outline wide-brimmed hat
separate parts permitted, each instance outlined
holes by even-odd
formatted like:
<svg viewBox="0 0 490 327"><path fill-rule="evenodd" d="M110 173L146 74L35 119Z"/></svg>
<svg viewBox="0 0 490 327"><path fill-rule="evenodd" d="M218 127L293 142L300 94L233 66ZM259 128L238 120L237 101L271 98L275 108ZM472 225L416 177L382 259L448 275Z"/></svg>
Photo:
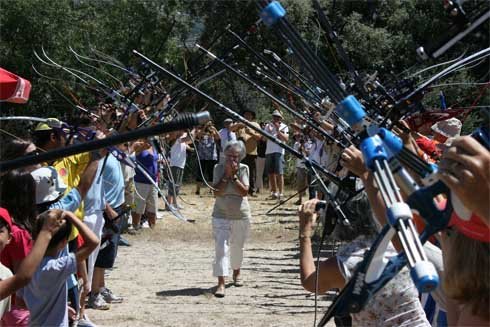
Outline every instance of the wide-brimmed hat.
<svg viewBox="0 0 490 327"><path fill-rule="evenodd" d="M36 204L39 204L53 201L57 199L62 195L63 195L67 187L59 175L54 167L43 167L30 172L36 183Z"/></svg>
<svg viewBox="0 0 490 327"><path fill-rule="evenodd" d="M461 121L459 119L455 118L451 118L446 120L440 121L431 126L431 128L433 131L442 135L449 138L452 138L460 136L462 125Z"/></svg>
<svg viewBox="0 0 490 327"><path fill-rule="evenodd" d="M253 108L244 108L246 109L242 110L242 115L243 115L248 112L252 114L255 119L256 115L256 110Z"/></svg>
<svg viewBox="0 0 490 327"><path fill-rule="evenodd" d="M278 110L275 110L272 112L272 116L276 116L282 118L283 118L283 117L282 113Z"/></svg>

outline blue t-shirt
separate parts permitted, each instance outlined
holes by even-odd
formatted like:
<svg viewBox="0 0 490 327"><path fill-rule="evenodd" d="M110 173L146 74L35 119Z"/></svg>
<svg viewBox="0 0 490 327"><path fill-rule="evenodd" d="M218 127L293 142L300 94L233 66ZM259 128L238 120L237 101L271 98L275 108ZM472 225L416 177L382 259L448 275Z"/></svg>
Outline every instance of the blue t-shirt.
<svg viewBox="0 0 490 327"><path fill-rule="evenodd" d="M122 205L125 201L124 194L124 178L120 162L110 153L107 160L106 165L102 174L103 178L103 186L105 193L105 198L106 200L112 208L116 208Z"/></svg>
<svg viewBox="0 0 490 327"><path fill-rule="evenodd" d="M98 211L102 211L105 209L106 199L104 190L103 185L103 178L101 175L101 169L103 165L104 160L99 160L98 166L96 174L91 186L88 191L84 199L84 212L85 216L92 214ZM106 167L104 170L108 168Z"/></svg>
<svg viewBox="0 0 490 327"><path fill-rule="evenodd" d="M77 188L73 188L58 201L50 205L49 204L49 209L58 209L67 211L74 212L78 209L82 200L81 196Z"/></svg>
<svg viewBox="0 0 490 327"><path fill-rule="evenodd" d="M67 289L66 282L68 277L76 272L77 268L76 258L74 253L71 253L57 258L51 257L45 257L43 258L30 283L24 288L20 290L18 294L22 296L30 312L30 326L68 326L67 299Z"/></svg>
<svg viewBox="0 0 490 327"><path fill-rule="evenodd" d="M148 173L155 182L158 171L158 155L155 151L151 152L145 150L135 156L137 161ZM139 183L150 184L152 183L136 168L136 173L134 177L134 181Z"/></svg>

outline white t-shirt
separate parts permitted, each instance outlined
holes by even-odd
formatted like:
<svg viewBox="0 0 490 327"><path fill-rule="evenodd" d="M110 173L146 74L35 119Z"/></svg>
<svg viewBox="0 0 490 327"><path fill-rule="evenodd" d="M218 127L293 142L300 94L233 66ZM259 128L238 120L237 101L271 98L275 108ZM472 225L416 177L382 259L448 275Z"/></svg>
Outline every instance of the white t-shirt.
<svg viewBox="0 0 490 327"><path fill-rule="evenodd" d="M237 140L236 133L234 132L229 131L227 128L222 128L219 132L219 134L221 142L221 147L220 152L222 153L227 142L228 143L229 141L233 141Z"/></svg>
<svg viewBox="0 0 490 327"><path fill-rule="evenodd" d="M10 310L11 306L11 296L9 296L0 301L0 318L3 317L4 313ZM13 276L12 272L5 266L0 263L0 280L5 280Z"/></svg>
<svg viewBox="0 0 490 327"><path fill-rule="evenodd" d="M274 142L267 140L266 149L266 150L265 154L278 153L284 154L285 150ZM265 131L277 138L278 131L276 127L271 123L270 123L265 126ZM289 131L288 126L281 122L280 125L279 130L284 134L288 135Z"/></svg>
<svg viewBox="0 0 490 327"><path fill-rule="evenodd" d="M172 146L171 148L170 155L170 166L180 167L178 168L184 169L186 161L186 153L187 145L184 139L187 136L183 136L179 138L178 138Z"/></svg>

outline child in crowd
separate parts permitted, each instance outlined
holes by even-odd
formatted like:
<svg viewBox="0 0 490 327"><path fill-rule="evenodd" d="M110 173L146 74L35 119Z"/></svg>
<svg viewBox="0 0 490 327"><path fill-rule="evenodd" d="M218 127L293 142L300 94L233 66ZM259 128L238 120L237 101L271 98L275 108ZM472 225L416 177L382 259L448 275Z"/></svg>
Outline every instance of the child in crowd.
<svg viewBox="0 0 490 327"><path fill-rule="evenodd" d="M58 231L54 234L44 254L44 256L30 283L18 293L22 296L30 312L30 326L68 326L67 295L67 287L66 282L69 276L77 271L77 262L82 262L87 259L90 254L99 244L99 240L93 232L71 212L55 209L49 210L39 215L33 233L34 238L37 240L41 235L42 227L47 219L54 219L61 220L61 226ZM78 249L76 253L67 253L66 248L72 225L77 228L84 241L84 245Z"/></svg>
<svg viewBox="0 0 490 327"><path fill-rule="evenodd" d="M152 182L148 179L147 174L153 181L157 181L158 169L158 154L149 141L145 139L141 139L134 143L133 146L136 156L136 160L141 167L148 173L145 175L140 169L136 169L134 178L135 186L135 195L134 202L135 206L132 212L132 223L134 230L139 230L141 227L141 218L144 213L148 221L149 225L153 228L156 222L156 216L158 201L157 191Z"/></svg>
<svg viewBox="0 0 490 327"><path fill-rule="evenodd" d="M33 244L31 233L36 220L36 186L35 181L29 172L24 170L12 170L5 174L0 180L0 205L8 211L12 218L12 225L10 231L11 238L0 255L0 260L2 264L16 274L21 263L31 251ZM3 317L3 323L8 326L27 326L29 319L29 313L22 299L14 295L11 308Z"/></svg>
<svg viewBox="0 0 490 327"><path fill-rule="evenodd" d="M60 223L56 218L46 219L40 230L38 238L31 251L18 267L18 271L15 275L6 267L0 263L0 319L4 314L10 308L10 295L22 287L29 283L40 262L53 234L59 229ZM0 254L10 242L12 238L11 233L13 226L12 219L8 211L4 208L0 208ZM6 325L2 320L2 325Z"/></svg>
<svg viewBox="0 0 490 327"><path fill-rule="evenodd" d="M184 209L177 202L177 198L179 195L183 179L183 175L187 156L187 150L192 151L193 149L188 144L192 142L192 138L194 134L194 129L190 135L182 131L176 132L171 136L171 140L173 140L173 144L170 151L170 165L171 173L168 194L167 198L169 205L173 206L172 210Z"/></svg>

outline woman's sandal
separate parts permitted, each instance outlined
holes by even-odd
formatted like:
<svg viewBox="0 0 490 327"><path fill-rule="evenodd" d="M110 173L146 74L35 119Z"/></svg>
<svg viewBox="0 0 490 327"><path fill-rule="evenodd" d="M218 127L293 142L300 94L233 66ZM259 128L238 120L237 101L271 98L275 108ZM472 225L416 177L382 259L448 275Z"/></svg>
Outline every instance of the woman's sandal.
<svg viewBox="0 0 490 327"><path fill-rule="evenodd" d="M222 287L218 286L214 294L216 296L214 297L223 298L225 295L225 289L224 284Z"/></svg>
<svg viewBox="0 0 490 327"><path fill-rule="evenodd" d="M243 284L243 280L238 276L239 277L236 277L232 280L234 280L234 286L237 287L241 287L245 284Z"/></svg>

